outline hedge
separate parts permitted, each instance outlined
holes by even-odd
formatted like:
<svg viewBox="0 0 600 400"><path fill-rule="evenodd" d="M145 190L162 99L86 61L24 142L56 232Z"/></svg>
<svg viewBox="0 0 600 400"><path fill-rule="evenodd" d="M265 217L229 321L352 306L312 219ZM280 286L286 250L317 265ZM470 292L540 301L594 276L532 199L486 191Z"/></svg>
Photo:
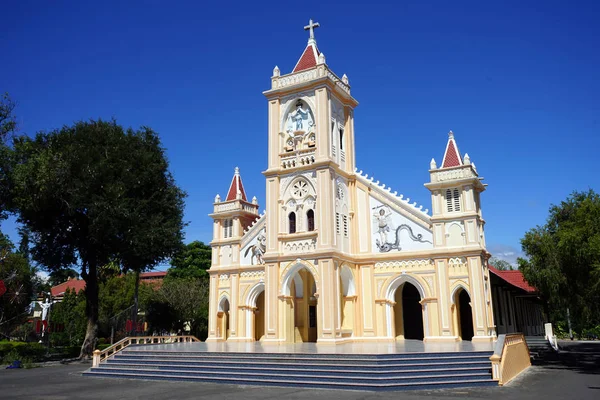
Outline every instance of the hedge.
<svg viewBox="0 0 600 400"><path fill-rule="evenodd" d="M30 343L25 342L5 341L0 341L0 359L2 359L10 353L17 354L24 359L29 359L33 361L40 361L44 359L47 350L46 347L39 343L32 342Z"/></svg>

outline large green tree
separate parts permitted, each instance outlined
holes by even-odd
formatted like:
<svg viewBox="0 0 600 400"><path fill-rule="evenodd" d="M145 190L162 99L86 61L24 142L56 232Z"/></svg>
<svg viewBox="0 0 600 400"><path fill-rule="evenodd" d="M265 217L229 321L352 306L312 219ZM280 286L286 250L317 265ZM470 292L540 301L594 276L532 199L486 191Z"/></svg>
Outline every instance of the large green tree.
<svg viewBox="0 0 600 400"><path fill-rule="evenodd" d="M527 232L521 242L523 250L527 258L518 260L520 269L529 283L538 289L548 303L550 314L556 316L564 316L568 308L577 331L600 324L600 196L591 189L586 192L575 192L564 201L551 207L546 225L536 227Z"/></svg>
<svg viewBox="0 0 600 400"><path fill-rule="evenodd" d="M209 288L208 280L204 279L184 278L173 278L165 280L160 289L149 299L147 319L152 330L182 331L189 326L191 333L203 339L207 337L208 321L208 310Z"/></svg>
<svg viewBox="0 0 600 400"><path fill-rule="evenodd" d="M0 233L0 285L2 288L0 295L0 335L6 337L10 337L12 330L27 319L29 306L34 296L36 281L36 271L22 254L14 251L14 246L6 236Z"/></svg>
<svg viewBox="0 0 600 400"><path fill-rule="evenodd" d="M508 261L500 259L495 257L491 257L488 262L494 267L499 270L512 270L513 268L511 264Z"/></svg>
<svg viewBox="0 0 600 400"><path fill-rule="evenodd" d="M11 191L11 185L10 178L12 166L12 161L10 148L6 145L9 138L16 130L16 118L14 114L15 104L11 99L7 93L0 95L0 219L5 219L7 214Z"/></svg>
<svg viewBox="0 0 600 400"><path fill-rule="evenodd" d="M203 279L208 279L209 275L207 271L211 268L212 248L200 241L194 241L180 248L180 249L171 260L171 266L168 271L168 278Z"/></svg>
<svg viewBox="0 0 600 400"><path fill-rule="evenodd" d="M168 168L168 164L157 134L147 127L136 130L125 130L114 121L83 121L48 133L38 133L35 138L19 137L14 142L15 166L12 176L14 186L12 207L18 212L18 220L31 231L31 256L50 271L77 266L85 283L87 328L81 351L81 359L91 357L97 339L99 278L103 266L116 263L124 269L143 270L169 258L181 244L183 223L184 192L177 187Z"/></svg>

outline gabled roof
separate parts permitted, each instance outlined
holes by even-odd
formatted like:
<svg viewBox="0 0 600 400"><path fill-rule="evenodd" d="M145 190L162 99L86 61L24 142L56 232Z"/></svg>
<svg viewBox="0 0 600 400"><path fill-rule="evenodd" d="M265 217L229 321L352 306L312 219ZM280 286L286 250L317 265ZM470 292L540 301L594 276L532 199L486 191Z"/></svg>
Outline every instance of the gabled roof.
<svg viewBox="0 0 600 400"><path fill-rule="evenodd" d="M461 166L463 165L462 159L459 152L458 147L455 141L453 132L450 130L448 140L442 164L442 168L445 168Z"/></svg>
<svg viewBox="0 0 600 400"><path fill-rule="evenodd" d="M85 289L85 281L77 279L69 279L69 280L51 288L51 293L52 297L63 296L67 289L73 290L77 293Z"/></svg>
<svg viewBox="0 0 600 400"><path fill-rule="evenodd" d="M85 281L81 279L70 279L62 283L51 288L51 293L53 297L59 297L63 296L68 289L73 290L77 293L85 289L86 285ZM147 282L160 282L167 275L167 271L154 271L150 272L144 272L140 274L140 280Z"/></svg>
<svg viewBox="0 0 600 400"><path fill-rule="evenodd" d="M241 195L241 200L246 201L247 203L247 198L245 192L242 182L238 167L236 167L232 181L225 201L237 200L238 190Z"/></svg>
<svg viewBox="0 0 600 400"><path fill-rule="evenodd" d="M530 285L525 279L521 271L517 270L499 270L491 265L489 265L490 272L511 285L523 290L529 293L536 293L537 289Z"/></svg>
<svg viewBox="0 0 600 400"><path fill-rule="evenodd" d="M315 67L317 64L318 57L320 53L314 41L308 43L302 55L296 64L292 72L294 73L297 72Z"/></svg>

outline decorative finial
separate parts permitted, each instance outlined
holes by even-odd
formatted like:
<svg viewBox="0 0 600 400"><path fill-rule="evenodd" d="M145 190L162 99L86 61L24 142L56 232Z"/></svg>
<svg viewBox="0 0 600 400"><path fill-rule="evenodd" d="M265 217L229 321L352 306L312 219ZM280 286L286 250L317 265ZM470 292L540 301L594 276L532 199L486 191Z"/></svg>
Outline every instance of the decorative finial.
<svg viewBox="0 0 600 400"><path fill-rule="evenodd" d="M326 59L324 53L320 53L318 59L318 64L324 64L326 63Z"/></svg>
<svg viewBox="0 0 600 400"><path fill-rule="evenodd" d="M308 30L310 34L309 37L308 43L310 44L312 43L316 43L314 36L314 29L319 27L321 25L317 22L314 22L314 24L312 19L310 19L308 25L304 27L304 30Z"/></svg>
<svg viewBox="0 0 600 400"><path fill-rule="evenodd" d="M448 134L449 138L450 139L454 139L454 135L452 130L450 130Z"/></svg>
<svg viewBox="0 0 600 400"><path fill-rule="evenodd" d="M221 198L219 194L218 193L215 197L214 201L215 203L219 203L221 200Z"/></svg>
<svg viewBox="0 0 600 400"><path fill-rule="evenodd" d="M256 205L258 204L257 197L255 196L253 196L252 200L252 204Z"/></svg>
<svg viewBox="0 0 600 400"><path fill-rule="evenodd" d="M437 167L437 166L436 162L434 158L432 158L430 162L430 169L436 169Z"/></svg>
<svg viewBox="0 0 600 400"><path fill-rule="evenodd" d="M276 65L273 70L273 77L279 77L280 75L280 70L277 65Z"/></svg>
<svg viewBox="0 0 600 400"><path fill-rule="evenodd" d="M468 154L469 153L465 153L464 160L465 161L463 161L465 165L470 165L471 163L470 158Z"/></svg>
<svg viewBox="0 0 600 400"><path fill-rule="evenodd" d="M346 74L343 74L342 78L342 82L347 85L349 84L349 80Z"/></svg>
<svg viewBox="0 0 600 400"><path fill-rule="evenodd" d="M240 174L240 172L239 167L236 166L234 170L235 175L239 176Z"/></svg>

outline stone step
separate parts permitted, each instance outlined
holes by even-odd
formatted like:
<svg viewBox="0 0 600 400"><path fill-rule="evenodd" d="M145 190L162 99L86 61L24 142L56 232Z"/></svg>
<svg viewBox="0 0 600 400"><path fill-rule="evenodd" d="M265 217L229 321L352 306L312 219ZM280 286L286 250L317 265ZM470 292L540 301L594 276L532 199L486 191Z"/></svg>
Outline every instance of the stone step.
<svg viewBox="0 0 600 400"><path fill-rule="evenodd" d="M385 370L371 369L354 370L350 371L346 369L305 369L274 367L269 368L252 366L240 367L215 365L208 370L206 366L190 365L182 366L167 364L142 364L120 363L109 363L101 366L100 369L113 370L121 370L125 369L136 370L157 370L162 371L167 370L182 371L206 374L228 375L246 372L265 375L281 374L285 374L297 376L310 376L333 377L337 376L350 377L362 377L367 376L377 378L379 377L388 378L415 376L428 376L477 374L490 375L490 365L485 366L456 368L448 369L415 368L411 369L397 369L389 368Z"/></svg>
<svg viewBox="0 0 600 400"><path fill-rule="evenodd" d="M368 368L374 370L387 370L391 368L395 368L399 370L415 369L425 367L433 369L444 369L466 367L490 367L491 363L488 359L474 360L465 360L461 359L457 360L432 362L431 360L424 360L430 362L422 362L422 359L414 361L402 362L393 361L376 363L372 361L351 364L335 363L302 362L278 361L278 360L267 362L262 360L253 362L249 360L245 361L229 360L208 360L186 359L182 357L177 359L161 358L121 357L107 359L106 364L135 363L145 365L161 365L165 364L181 366L199 366L205 368L211 368L216 365L225 368L237 367L244 368L258 367L267 368L288 367L298 369L307 369L312 370L318 368L344 368L344 370L359 370Z"/></svg>
<svg viewBox="0 0 600 400"><path fill-rule="evenodd" d="M234 354L222 355L212 355L211 353L181 354L170 354L166 352L158 354L149 354L142 352L123 352L115 355L114 360L148 360L155 359L179 361L195 360L199 361L201 360L213 362L222 361L247 362L255 363L258 362L283 362L298 363L325 364L329 363L354 365L358 364L373 363L406 362L434 363L463 361L467 362L478 361L489 361L490 353L483 355L459 355L451 356L387 357L382 358L372 357L362 357L354 355L353 357L338 357L334 355L330 355L327 357L316 357L312 358L287 355L283 357L272 354L252 358L246 357L238 357Z"/></svg>
<svg viewBox="0 0 600 400"><path fill-rule="evenodd" d="M163 371L131 370L114 371L101 368L94 368L83 373L87 376L141 379L175 380L220 383L241 385L279 386L313 388L361 390L390 390L413 389L428 389L448 387L477 386L497 386L496 382L492 381L490 377L476 376L451 377L446 376L419 378L414 377L405 379L371 380L367 382L360 382L355 379L341 380L337 377L329 380L318 377L309 380L304 377L300 380L292 377L272 376L267 377L263 376L242 375L238 376L214 376L182 374L178 371L169 372Z"/></svg>

